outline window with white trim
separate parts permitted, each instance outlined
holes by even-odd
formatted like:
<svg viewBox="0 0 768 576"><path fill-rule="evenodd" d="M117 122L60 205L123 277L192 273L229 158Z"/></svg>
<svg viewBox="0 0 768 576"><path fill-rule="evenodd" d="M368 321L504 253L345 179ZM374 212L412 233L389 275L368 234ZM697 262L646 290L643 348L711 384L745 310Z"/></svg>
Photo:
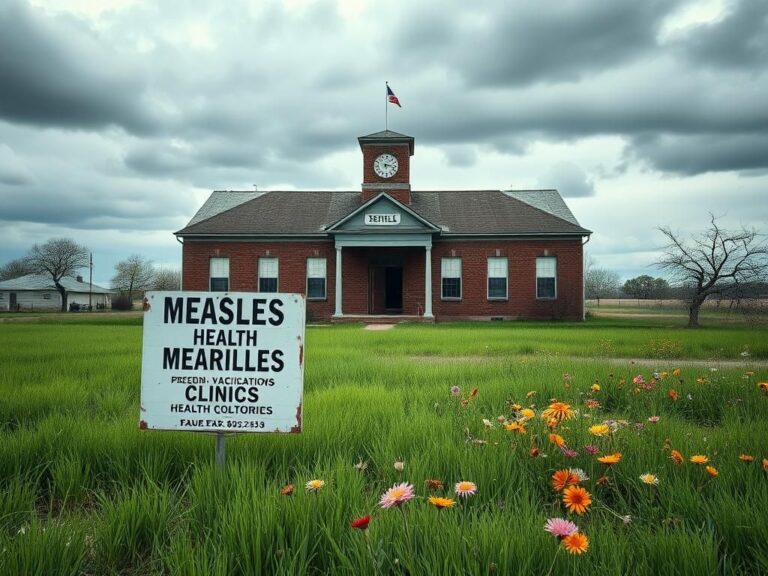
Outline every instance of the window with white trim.
<svg viewBox="0 0 768 576"><path fill-rule="evenodd" d="M258 273L259 277L259 292L278 292L278 258L268 257L261 257L259 261Z"/></svg>
<svg viewBox="0 0 768 576"><path fill-rule="evenodd" d="M556 257L538 257L536 260L536 297L540 299L552 299L556 298Z"/></svg>
<svg viewBox="0 0 768 576"><path fill-rule="evenodd" d="M229 258L224 258L218 257L209 259L209 291L229 291Z"/></svg>
<svg viewBox="0 0 768 576"><path fill-rule="evenodd" d="M441 259L441 299L461 299L462 293L462 265L461 258L455 257L447 257Z"/></svg>
<svg viewBox="0 0 768 576"><path fill-rule="evenodd" d="M507 299L508 295L507 286L508 288L508 259L505 257L488 257L488 286L487 295L488 299Z"/></svg>
<svg viewBox="0 0 768 576"><path fill-rule="evenodd" d="M307 259L307 290L306 294L308 299L326 299L326 258L316 258L312 257Z"/></svg>

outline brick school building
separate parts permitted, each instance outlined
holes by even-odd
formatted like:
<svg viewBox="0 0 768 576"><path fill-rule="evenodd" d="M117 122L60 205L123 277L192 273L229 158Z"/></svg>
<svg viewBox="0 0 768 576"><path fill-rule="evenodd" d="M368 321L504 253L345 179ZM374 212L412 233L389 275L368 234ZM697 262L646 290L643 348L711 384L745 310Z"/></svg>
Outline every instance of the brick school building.
<svg viewBox="0 0 768 576"><path fill-rule="evenodd" d="M412 191L409 168L414 152L414 138L388 130L358 138L363 160L363 181L360 191L214 191L185 228L175 233L183 243L182 289L204 291L293 292L306 294L308 319L331 321L371 320L548 319L579 320L583 319L583 245L592 233L580 225L556 190L508 190Z"/></svg>

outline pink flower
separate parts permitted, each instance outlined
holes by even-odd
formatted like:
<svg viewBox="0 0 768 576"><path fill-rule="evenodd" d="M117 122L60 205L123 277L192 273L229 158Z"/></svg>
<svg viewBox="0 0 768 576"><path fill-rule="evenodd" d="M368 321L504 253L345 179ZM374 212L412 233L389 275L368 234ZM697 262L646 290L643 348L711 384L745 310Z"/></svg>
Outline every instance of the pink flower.
<svg viewBox="0 0 768 576"><path fill-rule="evenodd" d="M586 452L590 455L595 455L599 453L600 452L600 448L598 446L594 445L585 445L584 448Z"/></svg>
<svg viewBox="0 0 768 576"><path fill-rule="evenodd" d="M382 508L389 508L393 506L399 505L413 498L415 494L413 485L406 483L399 484L395 484L382 495L379 504Z"/></svg>
<svg viewBox="0 0 768 576"><path fill-rule="evenodd" d="M641 385L645 383L645 380L643 375L638 375L633 378L633 384L637 385Z"/></svg>
<svg viewBox="0 0 768 576"><path fill-rule="evenodd" d="M574 450L570 449L566 447L562 447L561 451L564 456L568 458L574 458L578 456L578 452Z"/></svg>
<svg viewBox="0 0 768 576"><path fill-rule="evenodd" d="M562 539L574 533L578 532L578 527L571 521L560 518L549 518L544 525L544 530L557 537Z"/></svg>
<svg viewBox="0 0 768 576"><path fill-rule="evenodd" d="M452 396L459 396L461 393L461 391L459 387L455 385L451 387L450 392Z"/></svg>
<svg viewBox="0 0 768 576"><path fill-rule="evenodd" d="M648 422L653 423L657 423L660 419L660 417L658 416L652 416L648 417Z"/></svg>
<svg viewBox="0 0 768 576"><path fill-rule="evenodd" d="M477 486L475 483L467 481L461 481L455 484L455 493L459 496L463 497L467 497L473 495L477 492Z"/></svg>

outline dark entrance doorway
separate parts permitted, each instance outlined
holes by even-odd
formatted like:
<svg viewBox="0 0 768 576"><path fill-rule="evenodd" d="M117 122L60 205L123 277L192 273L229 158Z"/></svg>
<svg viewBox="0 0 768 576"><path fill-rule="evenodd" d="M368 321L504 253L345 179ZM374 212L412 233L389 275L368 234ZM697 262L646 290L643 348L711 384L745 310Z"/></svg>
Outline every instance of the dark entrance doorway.
<svg viewBox="0 0 768 576"><path fill-rule="evenodd" d="M403 265L401 256L396 254L379 254L369 260L368 305L368 313L374 315L384 315L401 314L403 310Z"/></svg>
<svg viewBox="0 0 768 576"><path fill-rule="evenodd" d="M17 301L17 294L13 292L11 293L10 294L10 311L16 311L18 306Z"/></svg>
<svg viewBox="0 0 768 576"><path fill-rule="evenodd" d="M388 314L398 314L402 313L403 303L402 287L403 273L402 267L388 266L384 268L385 282L385 292L384 296L385 304L385 312Z"/></svg>

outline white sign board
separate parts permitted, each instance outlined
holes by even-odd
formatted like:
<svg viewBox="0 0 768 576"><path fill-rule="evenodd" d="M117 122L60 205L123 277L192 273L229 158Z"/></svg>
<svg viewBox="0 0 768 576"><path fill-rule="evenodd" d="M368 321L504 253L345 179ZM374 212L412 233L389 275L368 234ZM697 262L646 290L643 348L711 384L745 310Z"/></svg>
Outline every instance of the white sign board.
<svg viewBox="0 0 768 576"><path fill-rule="evenodd" d="M303 295L221 292L148 292L144 318L140 428L145 429L233 432L300 432L302 411L305 304Z"/></svg>
<svg viewBox="0 0 768 576"><path fill-rule="evenodd" d="M365 225L400 225L400 213L376 214L378 213L367 213L365 216Z"/></svg>

